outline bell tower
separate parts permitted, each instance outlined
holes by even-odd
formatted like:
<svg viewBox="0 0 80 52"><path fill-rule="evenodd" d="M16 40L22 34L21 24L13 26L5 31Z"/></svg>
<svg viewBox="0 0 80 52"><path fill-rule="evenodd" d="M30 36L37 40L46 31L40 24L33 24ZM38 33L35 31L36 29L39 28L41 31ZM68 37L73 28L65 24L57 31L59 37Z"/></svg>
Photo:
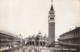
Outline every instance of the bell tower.
<svg viewBox="0 0 80 52"><path fill-rule="evenodd" d="M53 5L53 0L51 0L51 7L49 12L48 21L49 28L47 29L49 30L48 33L49 33L48 36L49 46L50 46L54 47L55 45L55 17Z"/></svg>

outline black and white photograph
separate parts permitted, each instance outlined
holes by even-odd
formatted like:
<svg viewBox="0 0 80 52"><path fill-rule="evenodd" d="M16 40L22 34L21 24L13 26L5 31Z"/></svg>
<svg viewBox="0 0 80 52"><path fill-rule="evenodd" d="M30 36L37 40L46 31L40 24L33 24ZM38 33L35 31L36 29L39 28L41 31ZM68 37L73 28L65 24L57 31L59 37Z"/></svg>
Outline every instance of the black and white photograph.
<svg viewBox="0 0 80 52"><path fill-rule="evenodd" d="M0 0L0 52L80 52L80 0Z"/></svg>

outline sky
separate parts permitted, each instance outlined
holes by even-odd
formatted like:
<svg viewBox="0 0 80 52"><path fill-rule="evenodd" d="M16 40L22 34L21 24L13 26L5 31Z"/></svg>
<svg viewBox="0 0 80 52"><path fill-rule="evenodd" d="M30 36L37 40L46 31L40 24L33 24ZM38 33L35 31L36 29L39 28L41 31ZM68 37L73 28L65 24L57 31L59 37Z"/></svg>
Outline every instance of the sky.
<svg viewBox="0 0 80 52"><path fill-rule="evenodd" d="M48 18L49 12L51 5L51 1L49 0L0 0L0 31L3 31L12 33L16 35L17 35L21 34L23 38L30 36L31 36L38 33L39 32L41 32L43 36L46 34L48 35ZM55 21L56 25L55 30L56 28L55 32L56 32L55 36L56 34L56 39L59 38L60 35L70 30L71 28L71 30L75 28L76 27L80 27L80 14L79 16L80 12L80 0L53 0L53 5L55 12Z"/></svg>

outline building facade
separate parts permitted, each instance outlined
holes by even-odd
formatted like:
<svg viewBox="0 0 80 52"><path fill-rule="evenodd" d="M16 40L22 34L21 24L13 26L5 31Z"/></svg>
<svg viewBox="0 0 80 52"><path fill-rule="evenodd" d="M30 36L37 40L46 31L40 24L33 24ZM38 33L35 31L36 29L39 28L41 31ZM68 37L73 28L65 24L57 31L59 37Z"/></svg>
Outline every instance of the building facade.
<svg viewBox="0 0 80 52"><path fill-rule="evenodd" d="M51 47L55 46L55 20L54 16L55 18L54 11L53 4L51 2L51 7L49 12L48 21L49 29L47 30L49 30L48 34L49 32L48 36L49 38L48 37L49 45L49 46L53 46Z"/></svg>
<svg viewBox="0 0 80 52"><path fill-rule="evenodd" d="M75 50L75 52L80 52L80 27L78 27L65 33L59 36L61 37L57 40L59 40L59 44L62 48L66 48L70 50L71 48L72 50L70 51L74 52L72 51Z"/></svg>
<svg viewBox="0 0 80 52"><path fill-rule="evenodd" d="M0 52L6 50L11 49L15 47L18 47L20 45L21 39L22 38L17 37L10 33L6 32L0 32Z"/></svg>
<svg viewBox="0 0 80 52"><path fill-rule="evenodd" d="M32 36L25 39L26 44L25 42L25 44L28 46L46 46L48 42L47 38L48 37L44 36L39 35L42 33L38 33L36 36Z"/></svg>

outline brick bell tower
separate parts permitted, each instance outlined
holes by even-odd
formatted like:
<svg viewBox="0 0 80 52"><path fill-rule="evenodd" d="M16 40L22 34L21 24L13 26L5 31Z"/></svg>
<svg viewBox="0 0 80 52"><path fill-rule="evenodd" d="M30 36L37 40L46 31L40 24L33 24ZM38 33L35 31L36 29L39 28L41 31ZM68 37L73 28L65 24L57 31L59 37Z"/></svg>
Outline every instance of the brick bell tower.
<svg viewBox="0 0 80 52"><path fill-rule="evenodd" d="M55 18L53 5L52 2L53 4L53 0L51 0L51 7L49 12L48 21L49 28L47 29L49 30L48 33L49 33L48 36L49 45L50 47L54 47L55 45Z"/></svg>

